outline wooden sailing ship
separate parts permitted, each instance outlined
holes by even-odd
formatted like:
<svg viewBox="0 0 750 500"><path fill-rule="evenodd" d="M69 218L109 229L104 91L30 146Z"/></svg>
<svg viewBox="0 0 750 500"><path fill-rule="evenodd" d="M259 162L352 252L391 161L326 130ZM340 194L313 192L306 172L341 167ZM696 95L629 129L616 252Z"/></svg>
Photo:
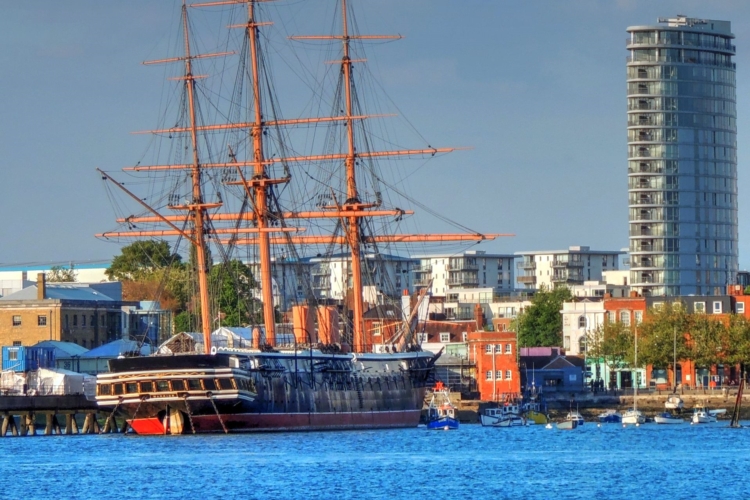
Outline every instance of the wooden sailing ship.
<svg viewBox="0 0 750 500"><path fill-rule="evenodd" d="M408 334L401 336L397 349L376 353L366 341L363 317L366 307L363 295L363 249L379 245L415 242L479 241L496 237L472 232L453 234L401 234L367 231L367 222L376 218L400 218L413 212L386 206L380 192L366 197L359 185L364 169L377 159L404 156L429 156L453 150L432 148L401 150L371 150L362 124L375 116L359 112L352 67L363 60L352 57L352 42L399 37L352 34L347 0L340 0L341 32L333 35L291 37L297 40L336 40L341 42L340 73L338 115L284 120L276 116L276 101L268 95L261 30L270 23L260 18L266 0L226 0L181 6L184 55L148 63L181 63L186 124L149 131L158 136L183 137L188 161L133 166L125 170L159 175L177 173L185 182L171 182L159 207L140 197L102 171L101 175L132 198L145 212L118 219L129 228L98 235L107 238L175 238L187 241L193 250L199 295L203 352L111 360L109 373L97 376L97 399L99 406L126 417L134 431L141 434L369 428L417 426L437 354L421 351ZM345 338L338 337L338 310L317 305L309 293L300 309L300 317L318 313L318 329L300 325L293 346L278 346L272 275L273 250L279 246L298 257L298 249L314 245L347 247L351 275L350 314L343 314ZM244 21L229 27L244 29L241 71L249 75L247 117L220 123L206 123L201 120L197 82L205 76L193 72L196 60L230 56L230 51L196 55L191 44L188 8L224 7L241 7ZM217 348L212 345L212 317L208 277L210 247L222 254L244 245L257 249L263 325L255 331L252 348ZM324 186L315 209L284 209L279 201L281 190L292 182L295 164L313 166L323 162L336 166L317 181L340 177L339 186ZM283 143L288 127L338 123L342 149L317 154L293 155ZM247 144L230 146L224 160L208 151L202 135L228 131L245 137ZM301 234L305 228L295 225L303 220L331 222L319 235ZM214 186L237 189L239 210L230 210L227 198ZM187 187L188 193L176 195L182 185Z"/></svg>

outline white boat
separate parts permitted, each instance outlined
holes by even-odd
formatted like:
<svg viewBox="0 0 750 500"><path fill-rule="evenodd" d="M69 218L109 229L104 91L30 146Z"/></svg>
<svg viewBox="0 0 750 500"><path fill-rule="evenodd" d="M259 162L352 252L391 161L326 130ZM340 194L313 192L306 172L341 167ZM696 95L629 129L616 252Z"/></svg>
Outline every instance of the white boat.
<svg viewBox="0 0 750 500"><path fill-rule="evenodd" d="M710 411L704 408L695 408L694 412L692 416L692 424L713 423L717 422L716 416L711 414Z"/></svg>
<svg viewBox="0 0 750 500"><path fill-rule="evenodd" d="M684 424L685 420L674 415L668 412L664 412L655 416L654 420L656 424Z"/></svg>
<svg viewBox="0 0 750 500"><path fill-rule="evenodd" d="M527 425L527 420L521 414L518 404L507 404L485 409L480 418L482 426L492 427L510 427Z"/></svg>
<svg viewBox="0 0 750 500"><path fill-rule="evenodd" d="M621 423L622 415L613 409L610 409L599 415L599 419L600 423Z"/></svg>
<svg viewBox="0 0 750 500"><path fill-rule="evenodd" d="M636 409L632 409L623 413L621 421L624 424L641 424L645 423L645 417L642 412Z"/></svg>
<svg viewBox="0 0 750 500"><path fill-rule="evenodd" d="M681 410L684 406L684 402L680 396L673 394L668 397L665 403L665 408L668 410Z"/></svg>
<svg viewBox="0 0 750 500"><path fill-rule="evenodd" d="M577 428L579 424L577 420L568 420L566 419L556 424L557 429L562 430L572 430Z"/></svg>
<svg viewBox="0 0 750 500"><path fill-rule="evenodd" d="M704 406L696 406L693 413L692 418L692 423L696 424L703 423L712 423L717 422L717 416L726 413L726 409L716 409L712 410L707 408Z"/></svg>
<svg viewBox="0 0 750 500"><path fill-rule="evenodd" d="M571 411L565 416L565 421L575 421L577 426L579 426L583 425L585 421L581 414L577 411Z"/></svg>

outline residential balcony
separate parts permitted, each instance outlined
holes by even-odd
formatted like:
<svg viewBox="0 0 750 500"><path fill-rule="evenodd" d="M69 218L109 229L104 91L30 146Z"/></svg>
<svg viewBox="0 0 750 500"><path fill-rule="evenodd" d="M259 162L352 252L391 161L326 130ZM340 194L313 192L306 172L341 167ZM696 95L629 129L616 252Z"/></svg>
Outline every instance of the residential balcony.
<svg viewBox="0 0 750 500"><path fill-rule="evenodd" d="M676 41L651 38L638 40L631 38L626 38L626 48L641 47L663 47L678 48L680 47L690 49L716 49L734 54L736 51L736 46L722 41L716 41L712 42L707 40L696 42Z"/></svg>
<svg viewBox="0 0 750 500"><path fill-rule="evenodd" d="M421 277L415 277L413 281L413 285L417 287L425 287L429 285L431 280L430 276L423 276Z"/></svg>
<svg viewBox="0 0 750 500"><path fill-rule="evenodd" d="M427 265L425 266L417 267L413 269L412 268L412 272L416 274L423 273L431 273L432 271L432 267L431 265Z"/></svg>
<svg viewBox="0 0 750 500"><path fill-rule="evenodd" d="M537 280L536 276L534 275L522 275L517 277L517 279L519 283L526 284L535 285Z"/></svg>
<svg viewBox="0 0 750 500"><path fill-rule="evenodd" d="M572 259L570 258L555 258L553 261L553 268L558 268L579 267L583 267L583 261L579 258Z"/></svg>
<svg viewBox="0 0 750 500"><path fill-rule="evenodd" d="M583 275L577 273L573 274L561 273L560 274L556 273L552 277L551 281L555 283L583 283Z"/></svg>
<svg viewBox="0 0 750 500"><path fill-rule="evenodd" d="M519 269L531 270L535 270L536 268L536 262L532 260L527 260L523 260L516 263L516 267Z"/></svg>
<svg viewBox="0 0 750 500"><path fill-rule="evenodd" d="M477 273L465 272L457 272L453 270L449 272L448 285L453 286L478 286L479 282Z"/></svg>
<svg viewBox="0 0 750 500"><path fill-rule="evenodd" d="M326 275L330 275L330 266L328 265L319 265L317 266L313 266L313 268L311 274L314 276Z"/></svg>
<svg viewBox="0 0 750 500"><path fill-rule="evenodd" d="M465 259L451 259L449 265L448 269L451 271L478 271L478 265L474 258L473 261L468 261Z"/></svg>

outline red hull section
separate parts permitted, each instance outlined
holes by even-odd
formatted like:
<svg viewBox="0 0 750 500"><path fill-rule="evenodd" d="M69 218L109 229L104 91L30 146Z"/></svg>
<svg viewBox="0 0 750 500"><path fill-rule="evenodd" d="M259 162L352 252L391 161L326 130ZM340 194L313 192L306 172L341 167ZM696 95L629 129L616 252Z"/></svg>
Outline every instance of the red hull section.
<svg viewBox="0 0 750 500"><path fill-rule="evenodd" d="M309 413L241 414L221 415L221 420L215 415L192 416L192 420L196 433L223 433L225 426L229 433L236 432L266 432L364 429L417 427L421 410L406 410L408 411L340 413ZM133 430L138 434L147 435L162 435L166 432L158 418L140 418L129 421Z"/></svg>
<svg viewBox="0 0 750 500"><path fill-rule="evenodd" d="M145 435L165 434L165 430L161 421L157 418L141 418L137 419L127 420L133 430L138 434Z"/></svg>

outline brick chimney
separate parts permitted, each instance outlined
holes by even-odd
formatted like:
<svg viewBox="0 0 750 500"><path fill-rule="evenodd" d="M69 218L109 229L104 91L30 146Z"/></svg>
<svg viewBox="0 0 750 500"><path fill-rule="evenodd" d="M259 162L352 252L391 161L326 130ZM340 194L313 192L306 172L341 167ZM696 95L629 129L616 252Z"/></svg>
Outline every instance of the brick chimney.
<svg viewBox="0 0 750 500"><path fill-rule="evenodd" d="M46 282L44 273L37 273L37 300L44 300L46 297Z"/></svg>
<svg viewBox="0 0 750 500"><path fill-rule="evenodd" d="M485 324L483 310L481 305L479 304L475 304L474 314L475 316L475 320L477 325L477 329L480 330L484 328Z"/></svg>

